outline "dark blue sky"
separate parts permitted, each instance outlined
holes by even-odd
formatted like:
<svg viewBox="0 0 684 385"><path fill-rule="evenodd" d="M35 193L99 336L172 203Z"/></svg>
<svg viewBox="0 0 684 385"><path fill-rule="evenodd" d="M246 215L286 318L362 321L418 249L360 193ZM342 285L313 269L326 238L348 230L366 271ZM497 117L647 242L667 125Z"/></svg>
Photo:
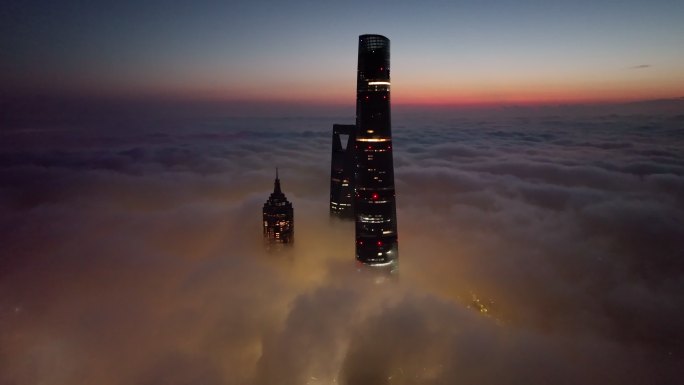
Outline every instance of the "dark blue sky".
<svg viewBox="0 0 684 385"><path fill-rule="evenodd" d="M392 40L394 101L399 102L500 102L598 100L620 100L680 96L684 87L684 3L676 1L562 2L512 1L462 2L441 1L413 2L404 1L342 2L299 1L289 2L117 2L6 2L1 12L2 82L12 89L53 89L84 92L167 95L227 99L342 101L353 93L356 39L362 33L382 33Z"/></svg>

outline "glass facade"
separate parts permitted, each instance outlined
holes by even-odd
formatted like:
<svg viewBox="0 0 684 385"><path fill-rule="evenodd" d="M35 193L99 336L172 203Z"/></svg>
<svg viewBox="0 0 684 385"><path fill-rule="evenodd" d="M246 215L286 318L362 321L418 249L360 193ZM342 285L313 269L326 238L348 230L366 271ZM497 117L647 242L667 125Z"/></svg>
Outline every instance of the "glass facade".
<svg viewBox="0 0 684 385"><path fill-rule="evenodd" d="M380 35L360 35L359 40L357 77L356 125L333 125L330 207L331 216L355 220L356 259L364 265L379 266L396 266L398 255L397 226L390 111L390 48L389 39ZM342 134L347 136L347 146L343 146Z"/></svg>
<svg viewBox="0 0 684 385"><path fill-rule="evenodd" d="M354 147L356 126L335 124L333 127L332 150L330 194L330 212L331 216L345 219L354 219L354 192L355 172L354 168L355 162Z"/></svg>
<svg viewBox="0 0 684 385"><path fill-rule="evenodd" d="M398 260L398 250L397 227L390 111L390 40L380 35L361 35L359 41L357 80L357 95L355 153L355 193L354 202L356 229L356 259L366 265L386 265L394 263Z"/></svg>

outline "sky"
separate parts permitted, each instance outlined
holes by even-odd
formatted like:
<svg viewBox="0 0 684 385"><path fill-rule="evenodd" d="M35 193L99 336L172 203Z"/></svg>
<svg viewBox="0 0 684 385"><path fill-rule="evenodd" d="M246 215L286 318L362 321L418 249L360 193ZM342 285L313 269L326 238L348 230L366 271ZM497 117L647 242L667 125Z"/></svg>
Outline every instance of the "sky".
<svg viewBox="0 0 684 385"><path fill-rule="evenodd" d="M328 104L353 104L358 34L380 33L391 39L393 102L399 104L523 104L608 102L681 97L684 93L684 3L677 1L521 1L444 1L393 1L185 2L54 2L6 1L0 14L0 44L3 53L0 75L5 95L36 94L236 101L293 102Z"/></svg>
<svg viewBox="0 0 684 385"><path fill-rule="evenodd" d="M548 108L542 113L524 115L521 111L420 113L415 111L394 113L393 128L400 269L394 278L356 270L353 223L329 220L330 130L337 117L142 119L122 116L36 124L0 132L0 383L5 384L285 384L506 384L679 384L684 366L684 140L681 113L606 112L581 114ZM284 192L295 208L295 244L281 253L267 253L262 246L261 210L272 189L277 165Z"/></svg>

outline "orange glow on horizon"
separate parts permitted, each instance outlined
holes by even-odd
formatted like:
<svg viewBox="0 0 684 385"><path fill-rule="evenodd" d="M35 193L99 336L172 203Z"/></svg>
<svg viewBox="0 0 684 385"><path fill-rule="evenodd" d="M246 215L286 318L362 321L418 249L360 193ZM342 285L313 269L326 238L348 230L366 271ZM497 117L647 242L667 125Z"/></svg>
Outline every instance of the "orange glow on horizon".
<svg viewBox="0 0 684 385"><path fill-rule="evenodd" d="M414 82L402 84L394 83L392 99L394 104L429 105L462 105L467 106L521 104L525 105L617 103L642 100L678 98L684 96L684 79L681 81L661 82L609 82L569 81L561 83L543 82L527 82L523 80L513 81L490 82L486 84L478 84L472 81L464 84L425 85L421 87Z"/></svg>
<svg viewBox="0 0 684 385"><path fill-rule="evenodd" d="M412 78L394 82L392 86L392 105L485 107L503 105L595 104L618 103L645 100L680 98L684 97L684 80L674 79L670 82L611 82L607 83L571 82L560 83L540 82L527 84L523 81L480 82L473 80L462 84L453 80L439 84L421 84ZM162 100L231 103L260 103L309 105L353 106L355 102L355 83L342 81L322 86L309 85L305 88L297 88L289 84L273 84L268 87L248 86L236 83L204 87L198 84L193 85L181 84L170 85L150 84L137 84L133 86L122 84L116 86L102 85L83 86L77 89L57 87L51 90L36 88L37 92L59 95L109 97L136 100Z"/></svg>
<svg viewBox="0 0 684 385"><path fill-rule="evenodd" d="M391 92L393 105L446 105L479 106L520 104L525 105L617 103L643 100L677 98L684 96L684 79L668 81L645 81L649 79L629 82L607 81L573 81L569 79L564 82L555 82L539 80L535 82L527 79L480 82L473 80L462 83L453 80L440 84L421 83L412 79L393 82ZM355 82L340 82L319 87L311 86L299 89L289 84L273 84L267 89L241 86L236 84L210 89L196 89L192 91L178 89L168 92L173 95L212 100L241 100L245 101L283 103L339 105L355 104Z"/></svg>

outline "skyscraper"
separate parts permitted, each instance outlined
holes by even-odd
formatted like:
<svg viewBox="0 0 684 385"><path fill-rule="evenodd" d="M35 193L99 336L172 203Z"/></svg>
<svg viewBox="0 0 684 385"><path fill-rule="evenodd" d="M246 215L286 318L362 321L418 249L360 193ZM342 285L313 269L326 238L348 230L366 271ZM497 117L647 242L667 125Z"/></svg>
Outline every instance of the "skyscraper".
<svg viewBox="0 0 684 385"><path fill-rule="evenodd" d="M390 42L386 37L379 35L360 35L359 40L357 80L356 129L355 144L356 171L354 204L356 227L356 257L358 261L370 265L390 265L398 260L397 226L390 111Z"/></svg>
<svg viewBox="0 0 684 385"><path fill-rule="evenodd" d="M355 219L356 260L368 265L390 265L398 260L397 227L392 148L390 109L390 64L389 39L380 35L360 35L359 40L357 83L356 125L333 125L333 134L331 176L330 211L332 216ZM342 135L347 135L347 146L342 145Z"/></svg>
<svg viewBox="0 0 684 385"><path fill-rule="evenodd" d="M354 149L355 145L356 125L347 125L335 124L333 128L330 195L330 215L344 219L354 219L354 206L355 162L355 154Z"/></svg>
<svg viewBox="0 0 684 385"><path fill-rule="evenodd" d="M274 184L274 190L266 202L263 207L263 233L265 241L269 244L276 243L281 243L286 244L293 243L294 239L294 229L293 208L291 203L282 192L278 175L278 171L276 168L276 178Z"/></svg>

